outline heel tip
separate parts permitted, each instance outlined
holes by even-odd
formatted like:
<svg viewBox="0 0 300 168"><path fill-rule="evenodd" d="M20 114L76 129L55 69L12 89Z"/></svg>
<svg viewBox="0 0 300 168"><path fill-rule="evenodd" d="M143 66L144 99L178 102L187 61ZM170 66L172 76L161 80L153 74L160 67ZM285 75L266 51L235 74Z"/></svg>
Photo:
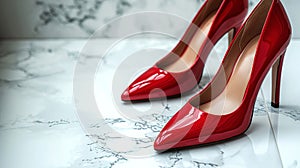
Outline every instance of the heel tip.
<svg viewBox="0 0 300 168"><path fill-rule="evenodd" d="M271 106L275 108L279 108L279 103L275 103L271 102Z"/></svg>

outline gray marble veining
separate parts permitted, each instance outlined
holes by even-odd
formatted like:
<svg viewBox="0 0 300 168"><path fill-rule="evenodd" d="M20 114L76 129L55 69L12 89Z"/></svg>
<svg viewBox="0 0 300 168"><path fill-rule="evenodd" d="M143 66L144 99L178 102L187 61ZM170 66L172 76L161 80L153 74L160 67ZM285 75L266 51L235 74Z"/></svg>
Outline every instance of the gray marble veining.
<svg viewBox="0 0 300 168"><path fill-rule="evenodd" d="M66 40L31 41L2 41L0 45L1 50L0 57L1 78L0 89L0 149L0 163L1 167L110 167L135 167L142 164L146 167L231 167L266 166L277 167L281 165L274 138L269 124L264 102L262 97L257 101L254 114L253 122L249 130L243 136L218 144L172 151L163 153L155 153L152 144L155 137L167 121L187 99L191 95L187 95L182 100L178 99L163 101L152 102L158 113L146 114L134 121L116 115L107 109L111 117L105 117L97 123L90 122L86 125L77 118L75 106L73 102L73 73L80 54L84 56L81 63L86 64L87 60L94 61L101 55L107 55L102 74L107 74L106 80L109 79L117 65L114 60L119 54L119 50L123 50L123 58L130 54L128 46L152 47L159 46L162 42L165 48L171 48L174 42L167 43L162 39L156 40L130 39L122 43L120 43L113 48L110 53L104 53L104 46L110 44L110 40L93 40L94 50L87 53L81 54L80 50L87 41L83 40L72 41ZM139 137L125 137L105 129L107 126L125 134L136 133ZM89 134L88 129L98 130L96 134ZM143 157L139 158L133 157L140 152ZM134 105L138 108L147 104ZM200 87L204 86L206 82L202 82ZM104 89L108 95L109 90ZM150 153L145 156L145 151ZM103 89L100 84L99 89ZM269 160L270 156L274 159Z"/></svg>
<svg viewBox="0 0 300 168"><path fill-rule="evenodd" d="M283 115L289 118L299 122L300 120L300 107L298 106L283 106L279 109L275 109L270 107L271 110L269 110L273 113Z"/></svg>
<svg viewBox="0 0 300 168"><path fill-rule="evenodd" d="M145 19L138 19L138 13L149 11L166 14L167 15L174 15L188 22L191 20L201 5L203 4L204 0L187 0L183 1L179 0L162 0L158 1L142 0L73 0L61 1L39 0L30 0L26 3L18 2L15 0L0 2L0 10L5 14L0 16L0 20L3 26L1 26L0 37L11 38L20 38L24 37L31 38L41 37L56 38L66 37L70 38L79 37L88 37L96 30L106 25L115 19L129 15L133 15L131 21L125 25L129 28L139 31L143 31L145 28L154 25L142 25L138 23ZM155 23L162 24L164 29L168 29L171 34L184 31L185 27L176 28L174 25L178 21L170 16L167 16ZM97 37L108 37L118 33L118 28L125 26L124 25L117 28L109 27L102 33L97 35ZM257 4L258 0L249 0L250 10ZM108 36L106 31L108 31L110 35Z"/></svg>

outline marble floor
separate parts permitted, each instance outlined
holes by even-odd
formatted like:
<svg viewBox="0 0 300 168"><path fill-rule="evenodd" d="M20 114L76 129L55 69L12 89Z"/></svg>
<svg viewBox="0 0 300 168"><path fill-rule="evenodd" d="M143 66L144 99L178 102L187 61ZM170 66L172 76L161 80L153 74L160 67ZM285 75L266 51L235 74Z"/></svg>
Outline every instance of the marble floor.
<svg viewBox="0 0 300 168"><path fill-rule="evenodd" d="M169 51L175 43L174 39L156 38L142 38L138 37L119 41L115 39L65 40L8 40L0 41L0 167L19 168L44 168L87 167L96 168L141 167L179 168L188 167L210 168L214 167L231 168L255 167L290 168L300 168L300 93L300 82L298 78L300 58L297 53L300 44L300 40L293 40L288 50L284 64L282 89L281 108L273 109L270 105L270 76L265 80L256 102L252 124L245 134L230 140L210 145L158 153L153 150L153 140L170 117L196 92L208 82L216 70L226 49L226 41L221 41L216 47L208 61L203 78L198 88L179 98L159 100L134 104L124 103L119 100L119 94L131 80Z"/></svg>

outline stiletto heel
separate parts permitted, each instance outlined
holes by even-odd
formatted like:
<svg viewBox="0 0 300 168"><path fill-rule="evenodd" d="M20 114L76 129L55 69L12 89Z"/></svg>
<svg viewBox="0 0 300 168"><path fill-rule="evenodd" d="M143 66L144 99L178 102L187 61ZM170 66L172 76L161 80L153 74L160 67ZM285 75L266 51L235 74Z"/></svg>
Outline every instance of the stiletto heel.
<svg viewBox="0 0 300 168"><path fill-rule="evenodd" d="M284 52L276 61L272 67L272 99L271 106L275 108L279 108L280 100L280 96L281 78L283 63L286 50Z"/></svg>
<svg viewBox="0 0 300 168"><path fill-rule="evenodd" d="M259 90L264 79L273 66L273 87L272 106L279 107L279 98L281 74L284 55L291 38L291 26L288 18L283 6L279 0L261 0L244 24L237 32L226 53L221 66L211 82L202 90L188 101L168 122L159 134L154 143L155 150L165 150L182 147L209 143L224 140L242 134L249 128L253 114L254 106Z"/></svg>
<svg viewBox="0 0 300 168"><path fill-rule="evenodd" d="M248 0L206 0L201 8L198 12L182 38L172 51L159 61L156 64L141 75L128 86L121 95L121 99L124 101L128 101L145 100L166 97L176 96L191 90L196 86L201 79L205 63L210 52L215 44L230 30L234 28L234 32L230 34L230 39L231 41L236 31L236 27L240 27L247 14L248 8Z"/></svg>

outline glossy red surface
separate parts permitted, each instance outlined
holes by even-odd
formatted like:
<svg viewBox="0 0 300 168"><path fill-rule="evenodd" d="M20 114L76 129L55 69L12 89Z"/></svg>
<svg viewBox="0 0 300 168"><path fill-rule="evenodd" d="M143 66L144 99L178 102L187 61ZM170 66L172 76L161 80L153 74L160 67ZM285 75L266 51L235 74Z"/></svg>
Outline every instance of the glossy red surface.
<svg viewBox="0 0 300 168"><path fill-rule="evenodd" d="M179 56L187 49L187 45L183 42L194 34L190 33L195 30L195 25L197 25L197 19L205 9L205 5L207 5L208 1L215 1L213 0L207 0L198 12L191 24L178 44L168 55L159 61L151 68L144 73L131 83L121 96L122 101L137 100L144 100L179 95L194 88L202 77L202 73L206 59L214 45L225 34L232 29L238 30L247 14L248 6L248 0L223 0L223 1L218 9L217 13L209 32L207 38L198 53L198 56L193 65L186 71L175 73L168 72L160 68L160 65L167 64L170 60L174 60L174 53Z"/></svg>
<svg viewBox="0 0 300 168"><path fill-rule="evenodd" d="M207 113L193 106L191 102L196 99L198 100L209 87L217 79L215 78L198 94L189 100L184 107L175 114L165 126L159 134L154 144L154 148L159 151L174 148L196 145L209 143L227 139L244 133L248 128L251 122L255 100L262 83L267 73L276 60L284 53L290 41L291 35L291 27L288 18L282 5L279 0L263 0L266 1L272 1L266 20L264 23L257 48L249 81L241 104L236 110L224 115L216 115ZM233 41L235 41L240 34L244 33L240 29ZM258 16L256 13L257 6L250 16L254 15ZM227 52L223 61L229 58ZM243 26L244 27L247 25L248 19Z"/></svg>

